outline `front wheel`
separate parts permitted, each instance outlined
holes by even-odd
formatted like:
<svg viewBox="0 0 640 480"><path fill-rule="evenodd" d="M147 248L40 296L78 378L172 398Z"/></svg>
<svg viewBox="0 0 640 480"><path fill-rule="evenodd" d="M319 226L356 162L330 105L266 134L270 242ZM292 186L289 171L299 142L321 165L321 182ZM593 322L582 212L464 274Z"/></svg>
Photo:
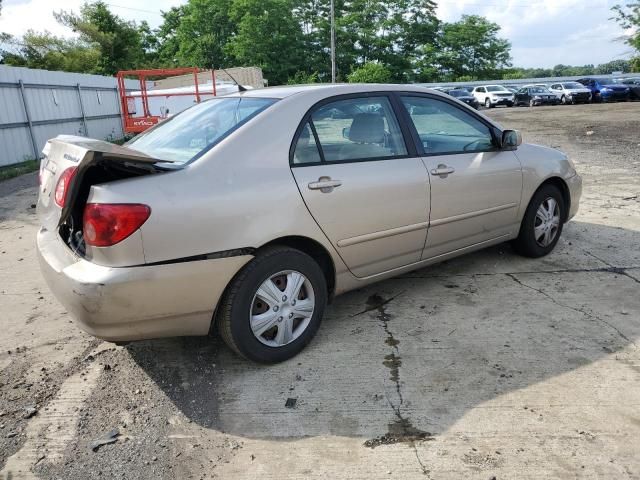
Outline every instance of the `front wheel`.
<svg viewBox="0 0 640 480"><path fill-rule="evenodd" d="M566 218L565 203L561 193L558 188L553 185L544 185L533 196L528 206L521 224L519 235L513 242L514 249L522 255L535 258L546 255L554 249L562 232L563 226L563 219Z"/></svg>
<svg viewBox="0 0 640 480"><path fill-rule="evenodd" d="M561 99L561 103L564 105L567 105L568 103L567 99L565 95L562 95Z"/></svg>
<svg viewBox="0 0 640 480"><path fill-rule="evenodd" d="M264 363L277 363L295 356L309 343L319 328L328 297L326 280L321 268L311 257L301 251L286 247L272 247L260 253L237 274L228 287L221 301L216 318L220 334L229 347L249 360Z"/></svg>
<svg viewBox="0 0 640 480"><path fill-rule="evenodd" d="M535 105L535 104L534 100L530 100L529 103L529 107L534 107Z"/></svg>
<svg viewBox="0 0 640 480"><path fill-rule="evenodd" d="M485 101L485 108L490 109L492 105L491 106L491 102L489 98L486 98Z"/></svg>

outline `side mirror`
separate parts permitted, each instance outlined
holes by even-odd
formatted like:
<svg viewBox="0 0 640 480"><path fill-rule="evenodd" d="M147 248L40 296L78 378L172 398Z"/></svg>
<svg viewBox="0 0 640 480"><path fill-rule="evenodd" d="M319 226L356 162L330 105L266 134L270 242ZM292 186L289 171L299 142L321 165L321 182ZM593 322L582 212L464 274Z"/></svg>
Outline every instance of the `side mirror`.
<svg viewBox="0 0 640 480"><path fill-rule="evenodd" d="M346 139L349 139L350 131L350 127L344 127L342 130L342 137Z"/></svg>
<svg viewBox="0 0 640 480"><path fill-rule="evenodd" d="M518 146L522 144L522 136L519 130L504 130L502 133L502 143L501 147L507 149L514 149L518 147Z"/></svg>

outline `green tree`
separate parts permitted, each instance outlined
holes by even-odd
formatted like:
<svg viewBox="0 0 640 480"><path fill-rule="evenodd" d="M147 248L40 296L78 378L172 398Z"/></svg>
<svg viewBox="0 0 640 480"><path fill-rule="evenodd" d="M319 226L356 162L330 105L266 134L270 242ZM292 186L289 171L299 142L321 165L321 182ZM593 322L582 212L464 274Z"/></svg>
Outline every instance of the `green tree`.
<svg viewBox="0 0 640 480"><path fill-rule="evenodd" d="M620 4L614 6L612 9L614 13L614 19L625 29L632 30L632 33L626 37L625 42L635 50L637 55L631 59L629 67L631 72L640 72L640 1L631 1L624 5Z"/></svg>
<svg viewBox="0 0 640 480"><path fill-rule="evenodd" d="M156 62L159 66L163 66L167 67L174 66L180 61L178 55L180 48L180 43L177 35L177 31L185 11L185 6L171 7L170 10L161 12L163 21L159 28L153 32L155 34L157 43L156 58Z"/></svg>
<svg viewBox="0 0 640 480"><path fill-rule="evenodd" d="M226 45L230 37L235 33L236 29L229 16L233 0L190 0L182 8L175 33L175 39L177 43L176 61L181 66L195 66L203 68L214 68L227 67L231 64L229 56L225 52Z"/></svg>
<svg viewBox="0 0 640 480"><path fill-rule="evenodd" d="M614 60L607 63L598 65L595 73L600 74L610 74L617 71L622 72L628 72L631 70L629 61L625 60L617 59L619 60Z"/></svg>
<svg viewBox="0 0 640 480"><path fill-rule="evenodd" d="M5 42L14 48L1 51L0 54L3 58L3 64L50 70L90 73L97 73L100 53L97 49L91 47L76 39L70 39L57 37L48 32L38 33L30 30L21 39L17 40L5 35Z"/></svg>
<svg viewBox="0 0 640 480"><path fill-rule="evenodd" d="M286 83L290 76L294 75L299 69L304 57L303 42L303 35L299 24L292 14L293 4L291 0L234 0L230 13L230 17L237 29L236 34L231 37L225 47L225 52L240 65L245 66L251 65L261 67L267 79L273 84L279 84Z"/></svg>
<svg viewBox="0 0 640 480"><path fill-rule="evenodd" d="M134 22L128 22L113 14L104 2L99 1L94 3L86 3L81 7L80 16L67 10L54 13L55 18L62 24L69 27L75 32L79 33L80 40L101 52L98 61L98 73L114 75L118 70L137 68L145 60L145 54L142 44L142 35Z"/></svg>
<svg viewBox="0 0 640 480"><path fill-rule="evenodd" d="M437 56L437 61L445 74L454 78L468 75L481 79L488 79L496 76L500 70L511 65L510 44L507 40L498 37L500 27L484 18L476 15L464 15L459 22L442 24L439 42L439 52Z"/></svg>
<svg viewBox="0 0 640 480"><path fill-rule="evenodd" d="M303 71L298 71L291 77L287 81L287 85L293 85L310 84L319 83L319 77L317 72L312 72L314 73L308 74Z"/></svg>
<svg viewBox="0 0 640 480"><path fill-rule="evenodd" d="M391 71L381 64L376 62L368 62L352 71L348 76L348 81L351 83L386 83L390 82L392 76Z"/></svg>

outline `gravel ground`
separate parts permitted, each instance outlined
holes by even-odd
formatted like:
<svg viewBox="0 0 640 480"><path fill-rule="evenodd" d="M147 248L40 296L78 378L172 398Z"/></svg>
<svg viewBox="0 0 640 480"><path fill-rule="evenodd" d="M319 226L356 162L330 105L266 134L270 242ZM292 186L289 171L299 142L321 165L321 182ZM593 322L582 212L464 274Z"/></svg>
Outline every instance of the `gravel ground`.
<svg viewBox="0 0 640 480"><path fill-rule="evenodd" d="M34 173L0 183L0 302L3 334L0 339L0 479L187 478L263 479L358 478L456 478L485 479L593 478L640 479L640 354L640 103L492 109L486 113L506 126L522 130L525 141L560 148L573 158L586 183L579 215L567 226L555 252L542 260L518 258L505 244L403 276L339 297L329 309L317 338L298 358L272 367L257 366L237 358L215 338L183 338L134 343L124 347L94 339L80 331L50 293L40 276L34 252L36 178ZM96 447L91 443L101 438L112 442Z"/></svg>

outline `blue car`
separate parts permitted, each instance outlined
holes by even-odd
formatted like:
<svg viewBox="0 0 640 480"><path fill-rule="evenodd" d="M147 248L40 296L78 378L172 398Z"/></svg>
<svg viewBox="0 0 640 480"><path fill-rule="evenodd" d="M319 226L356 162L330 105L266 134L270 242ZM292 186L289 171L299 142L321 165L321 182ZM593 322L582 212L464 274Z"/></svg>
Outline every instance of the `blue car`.
<svg viewBox="0 0 640 480"><path fill-rule="evenodd" d="M630 97L630 89L624 85L614 83L614 81L609 79L597 78L590 77L578 80L578 82L584 85L591 90L593 102L608 101L628 101Z"/></svg>

